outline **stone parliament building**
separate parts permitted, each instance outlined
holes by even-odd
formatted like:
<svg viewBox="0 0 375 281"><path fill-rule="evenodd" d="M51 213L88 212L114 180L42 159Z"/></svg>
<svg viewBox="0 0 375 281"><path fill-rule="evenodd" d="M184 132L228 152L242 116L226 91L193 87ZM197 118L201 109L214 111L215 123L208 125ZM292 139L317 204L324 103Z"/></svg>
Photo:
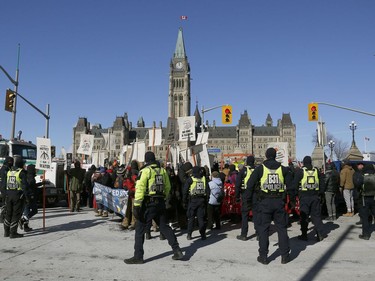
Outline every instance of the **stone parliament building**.
<svg viewBox="0 0 375 281"><path fill-rule="evenodd" d="M283 113L280 119L275 124L269 113L264 124L257 126L252 123L246 109L240 116L237 124L233 126L217 126L214 120L211 125L207 120L204 125L204 130L209 132L207 144L207 149L219 161L240 155L248 155L252 154L260 161L264 158L265 152L268 147L268 143L283 142L287 143L288 149L288 158L294 160L296 156L296 126L292 121L290 113ZM84 117L79 117L76 125L73 129L73 159L81 159L81 155L76 154L80 144L80 134L90 134L94 136L93 154L104 151L108 160L119 159L124 145L128 145L136 141L145 140L147 149L151 150L146 139L149 129L156 128L162 128L162 140L167 132L167 128L162 126L162 121L157 125L154 120L152 128L146 128L143 117L139 118L136 126L129 122L127 112L124 116L116 116L112 127L104 128L99 124L93 125ZM190 72L190 66L186 55L182 28L179 28L175 51L170 63L168 106L168 116L173 118L191 116ZM169 145L164 144L154 147L156 158L165 162ZM202 119L197 104L194 113L196 124L196 132L200 132L202 127Z"/></svg>

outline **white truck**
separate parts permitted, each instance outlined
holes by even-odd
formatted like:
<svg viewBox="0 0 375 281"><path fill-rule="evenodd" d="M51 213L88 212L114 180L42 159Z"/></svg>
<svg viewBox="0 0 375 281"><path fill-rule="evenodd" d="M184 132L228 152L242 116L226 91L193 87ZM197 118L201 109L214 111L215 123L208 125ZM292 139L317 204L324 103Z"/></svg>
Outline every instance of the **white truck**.
<svg viewBox="0 0 375 281"><path fill-rule="evenodd" d="M45 179L45 191L46 205L52 206L56 204L61 200L65 199L64 180L64 163L56 162L52 162L52 170L46 170L44 176L44 171L40 170L37 171L36 179L37 183ZM28 142L20 140L12 140L0 139L0 168L3 164L6 156L21 155L25 161L25 165L26 167L31 164L36 165L37 150L37 146L31 142ZM43 187L41 186L38 190L37 199L38 197L38 203L42 205L43 199Z"/></svg>

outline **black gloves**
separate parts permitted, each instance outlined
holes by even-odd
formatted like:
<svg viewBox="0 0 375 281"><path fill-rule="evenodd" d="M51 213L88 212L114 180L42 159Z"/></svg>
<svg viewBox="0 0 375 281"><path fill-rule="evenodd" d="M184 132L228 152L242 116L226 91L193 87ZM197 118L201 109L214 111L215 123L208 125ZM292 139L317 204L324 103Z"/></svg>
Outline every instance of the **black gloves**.
<svg viewBox="0 0 375 281"><path fill-rule="evenodd" d="M141 210L141 206L134 206L133 210L133 214L136 219L140 221L143 221L144 218Z"/></svg>

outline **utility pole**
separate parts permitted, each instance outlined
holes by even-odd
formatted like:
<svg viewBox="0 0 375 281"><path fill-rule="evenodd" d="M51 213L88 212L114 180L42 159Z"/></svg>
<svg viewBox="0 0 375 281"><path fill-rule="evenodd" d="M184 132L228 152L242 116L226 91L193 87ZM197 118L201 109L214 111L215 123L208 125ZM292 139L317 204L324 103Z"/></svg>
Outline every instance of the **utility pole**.
<svg viewBox="0 0 375 281"><path fill-rule="evenodd" d="M18 93L19 77L19 69L20 49L20 44L18 44L18 53L17 66L15 80L11 77L5 69L0 65L0 68L5 74L12 83L14 86L14 92L17 93ZM13 104L12 117L12 121L11 134L10 139L14 139L15 132L16 114L17 94L14 98Z"/></svg>

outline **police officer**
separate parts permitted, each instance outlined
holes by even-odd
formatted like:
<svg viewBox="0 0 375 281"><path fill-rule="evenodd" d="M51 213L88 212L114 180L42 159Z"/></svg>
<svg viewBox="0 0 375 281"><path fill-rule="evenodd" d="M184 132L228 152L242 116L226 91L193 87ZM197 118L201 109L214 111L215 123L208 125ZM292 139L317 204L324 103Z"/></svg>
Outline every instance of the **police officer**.
<svg viewBox="0 0 375 281"><path fill-rule="evenodd" d="M0 223L4 223L3 222L5 218L6 210L6 197L5 192L6 194L6 179L8 171L10 170L13 165L14 161L13 157L7 156L4 161L3 165L0 170L0 192L2 196L1 198L2 204L0 216Z"/></svg>
<svg viewBox="0 0 375 281"><path fill-rule="evenodd" d="M27 178L27 188L25 194L25 203L22 217L19 223L20 228L27 232L31 231L32 229L29 225L29 221L32 217L38 213L37 198L37 187L46 183L43 181L38 183L37 184L35 179L36 173L35 165L32 164L28 165L26 170Z"/></svg>
<svg viewBox="0 0 375 281"><path fill-rule="evenodd" d="M206 181L206 177L202 173L202 169L198 166L194 166L192 170L192 177L188 178L185 184L183 194L184 205L188 204L187 212L188 222L188 229L187 240L191 240L194 226L195 217L197 217L200 235L202 240L206 240L206 211L207 197L210 193L208 185Z"/></svg>
<svg viewBox="0 0 375 281"><path fill-rule="evenodd" d="M242 202L241 207L241 215L242 219L241 224L241 234L236 237L238 239L243 241L247 241L248 227L248 223L250 207L247 201L246 195L246 191L247 183L250 178L251 174L254 170L254 164L255 160L254 156L251 155L246 158L246 162L244 166L240 170L236 179L235 190L236 202ZM254 217L254 208L253 210L253 219Z"/></svg>
<svg viewBox="0 0 375 281"><path fill-rule="evenodd" d="M289 250L289 238L287 232L287 227L288 215L284 208L285 202L286 188L285 183L289 189L290 183L288 168L284 167L278 162L276 160L276 150L273 148L268 148L265 155L266 159L263 164L255 168L247 184L247 190L251 199L256 187L259 183L258 201L256 221L256 226L259 236L259 254L257 261L263 264L268 264L267 255L268 255L269 239L269 231L271 222L274 221L278 234L279 249L281 253L281 263L285 264L290 261Z"/></svg>
<svg viewBox="0 0 375 281"><path fill-rule="evenodd" d="M301 230L302 234L297 237L301 240L307 241L308 220L310 215L315 230L317 234L317 240L319 241L323 240L323 224L321 219L321 215L320 194L323 194L323 181L319 172L318 169L312 166L312 160L310 156L305 156L303 160L303 168L297 171L294 178L294 188L299 190L300 210L300 220Z"/></svg>
<svg viewBox="0 0 375 281"><path fill-rule="evenodd" d="M144 255L144 251L143 247L145 234L148 226L150 226L153 219L159 225L160 231L165 237L172 248L174 254L171 259L180 260L184 256L180 248L176 237L173 231L168 225L166 215L166 206L165 201L170 192L171 188L168 175L165 169L161 167L159 163L156 161L154 153L150 151L145 153L145 166L141 169L139 177L136 183L136 187L133 212L136 219L135 235L134 256L123 261L127 264L140 264L144 263L143 257Z"/></svg>
<svg viewBox="0 0 375 281"><path fill-rule="evenodd" d="M357 184L360 184L362 188L361 189L362 204L359 211L362 222L362 234L359 235L359 238L365 240L369 240L371 235L371 224L369 218L370 216L372 222L372 216L375 216L375 170L373 164L366 164L363 169L363 175L358 175Z"/></svg>
<svg viewBox="0 0 375 281"><path fill-rule="evenodd" d="M17 238L23 237L23 234L17 233L18 223L21 217L23 209L23 204L24 192L26 191L27 185L26 172L23 167L24 163L22 156L18 155L14 155L14 165L11 169L7 174L6 183L6 216L4 222L4 237Z"/></svg>

